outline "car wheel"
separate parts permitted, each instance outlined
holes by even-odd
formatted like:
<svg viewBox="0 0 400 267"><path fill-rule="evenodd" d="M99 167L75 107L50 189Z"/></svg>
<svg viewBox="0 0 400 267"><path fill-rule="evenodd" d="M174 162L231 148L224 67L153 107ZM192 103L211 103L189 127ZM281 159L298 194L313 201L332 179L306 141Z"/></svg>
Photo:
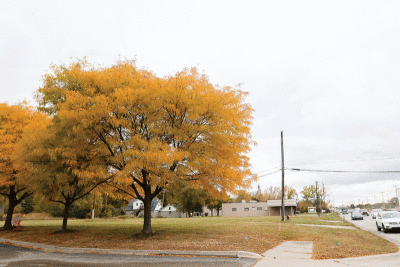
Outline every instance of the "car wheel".
<svg viewBox="0 0 400 267"><path fill-rule="evenodd" d="M382 225L382 229L384 233L387 233L389 231L383 226L385 225Z"/></svg>
<svg viewBox="0 0 400 267"><path fill-rule="evenodd" d="M380 231L381 231L381 229L378 225L376 222L376 224L377 230Z"/></svg>

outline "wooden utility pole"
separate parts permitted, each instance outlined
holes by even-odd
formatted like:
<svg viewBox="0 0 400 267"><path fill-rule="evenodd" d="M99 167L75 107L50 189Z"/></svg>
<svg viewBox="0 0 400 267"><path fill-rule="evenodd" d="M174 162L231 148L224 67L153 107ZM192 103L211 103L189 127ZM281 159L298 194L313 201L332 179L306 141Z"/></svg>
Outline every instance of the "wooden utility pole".
<svg viewBox="0 0 400 267"><path fill-rule="evenodd" d="M317 212L319 217L320 215L320 204L318 190L318 181L316 181L316 196L317 200L316 198L317 202L316 200L317 204Z"/></svg>
<svg viewBox="0 0 400 267"><path fill-rule="evenodd" d="M283 131L281 131L281 147L282 165L282 197L281 218L283 222L285 218L285 214L284 197L284 164L284 157L283 140Z"/></svg>

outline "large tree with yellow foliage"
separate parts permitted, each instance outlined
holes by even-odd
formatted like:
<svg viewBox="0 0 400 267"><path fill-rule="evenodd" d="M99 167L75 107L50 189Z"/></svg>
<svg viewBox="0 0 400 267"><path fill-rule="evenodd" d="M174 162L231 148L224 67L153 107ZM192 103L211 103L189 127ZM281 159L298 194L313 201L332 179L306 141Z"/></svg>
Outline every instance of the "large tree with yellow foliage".
<svg viewBox="0 0 400 267"><path fill-rule="evenodd" d="M0 195L4 196L8 202L8 209L5 222L3 228L8 229L12 228L11 222L15 206L17 206L23 200L32 194L32 189L25 179L31 175L31 168L22 168L17 162L17 144L20 140L28 124L39 123L45 120L45 115L35 111L25 103L21 103L16 105L10 105L6 103L0 103Z"/></svg>
<svg viewBox="0 0 400 267"><path fill-rule="evenodd" d="M80 133L74 124L69 124L56 116L51 119L38 125L31 124L27 126L23 137L18 144L19 157L21 165L25 164L27 168L33 168L32 175L26 179L37 193L43 195L48 201L64 204L62 230L66 231L70 208L76 201L80 200L96 189L101 185L112 179L112 174L109 173L107 164L102 156L101 148L96 142L97 138L94 134L90 135L85 135Z"/></svg>
<svg viewBox="0 0 400 267"><path fill-rule="evenodd" d="M161 78L146 70L137 69L133 61L120 61L110 67L94 66L83 60L67 65L53 66L53 73L45 75L43 86L38 90L37 97L41 110L53 115L63 122L74 126L74 130L84 137L96 136L92 144L98 146L101 156L108 165L108 171L115 176L113 185L124 191L132 194L144 202L144 220L143 233L151 233L151 201L169 183L181 180L192 180L208 192L219 194L235 191L238 186L247 187L256 177L251 174L249 160L246 155L253 143L250 131L253 110L245 101L246 93L240 90L211 84L207 76L198 73L196 69L185 69L175 75Z"/></svg>

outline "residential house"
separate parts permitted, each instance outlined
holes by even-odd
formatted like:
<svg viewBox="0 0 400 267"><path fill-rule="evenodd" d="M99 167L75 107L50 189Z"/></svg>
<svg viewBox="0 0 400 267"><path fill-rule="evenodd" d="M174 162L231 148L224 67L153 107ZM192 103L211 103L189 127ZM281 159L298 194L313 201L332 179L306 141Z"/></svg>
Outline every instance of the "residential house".
<svg viewBox="0 0 400 267"><path fill-rule="evenodd" d="M137 199L132 199L127 206L125 210L127 215L133 215L137 217L139 217L143 216L144 212L144 204L141 200ZM162 205L160 201L156 198L155 197L152 201L151 206L151 217L154 218L160 215L160 212L162 208Z"/></svg>
<svg viewBox="0 0 400 267"><path fill-rule="evenodd" d="M178 208L174 205L172 205L168 204L167 206L163 208L160 212L160 216L164 217L165 218L176 218L187 217L187 213L186 212L182 212L178 210Z"/></svg>

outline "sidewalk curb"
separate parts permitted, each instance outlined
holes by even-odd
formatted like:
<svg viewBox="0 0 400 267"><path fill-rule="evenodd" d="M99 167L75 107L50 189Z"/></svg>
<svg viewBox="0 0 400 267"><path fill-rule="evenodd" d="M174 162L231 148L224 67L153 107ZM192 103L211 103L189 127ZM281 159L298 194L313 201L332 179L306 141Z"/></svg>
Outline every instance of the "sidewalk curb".
<svg viewBox="0 0 400 267"><path fill-rule="evenodd" d="M77 253L94 253L109 254L132 255L138 255L143 256L147 255L152 256L186 256L209 257L216 257L239 258L247 258L260 259L263 257L260 255L255 253L243 251L190 251L168 250L141 250L119 249L109 249L87 248L75 248L54 246L35 243L26 242L0 238L0 242L17 246L41 250L45 252Z"/></svg>

